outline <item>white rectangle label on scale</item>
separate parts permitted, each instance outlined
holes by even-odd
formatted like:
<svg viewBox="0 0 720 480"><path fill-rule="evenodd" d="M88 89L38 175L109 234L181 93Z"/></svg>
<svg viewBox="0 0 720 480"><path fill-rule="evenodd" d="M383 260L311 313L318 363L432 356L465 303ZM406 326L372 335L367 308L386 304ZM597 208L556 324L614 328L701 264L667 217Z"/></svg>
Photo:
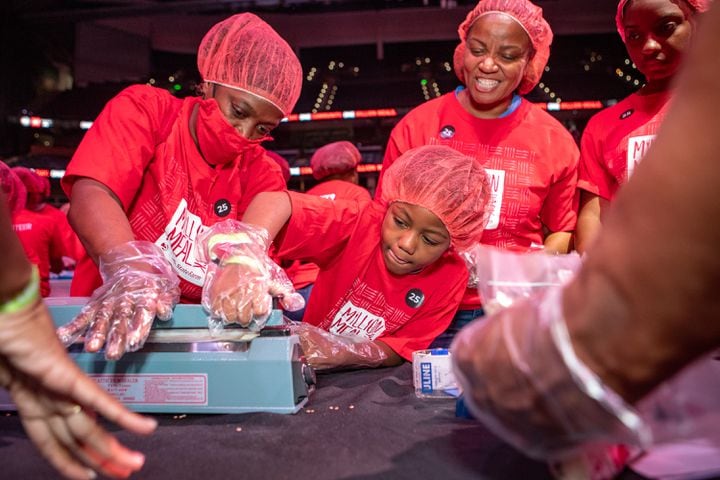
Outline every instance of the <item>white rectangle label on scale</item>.
<svg viewBox="0 0 720 480"><path fill-rule="evenodd" d="M95 374L90 376L104 389L122 402L128 404L186 405L208 405L208 379L206 374Z"/></svg>

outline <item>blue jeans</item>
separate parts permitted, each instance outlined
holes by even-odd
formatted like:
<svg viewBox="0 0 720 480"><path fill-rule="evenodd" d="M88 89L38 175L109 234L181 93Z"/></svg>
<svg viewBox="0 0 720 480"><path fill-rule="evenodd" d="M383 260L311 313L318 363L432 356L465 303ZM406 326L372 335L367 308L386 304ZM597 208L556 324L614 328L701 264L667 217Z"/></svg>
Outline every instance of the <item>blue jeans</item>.
<svg viewBox="0 0 720 480"><path fill-rule="evenodd" d="M303 319L305 311L305 308L302 309L294 312L288 311L283 312L284 316L292 320L300 323ZM296 291L305 299L305 303L307 306L311 292L313 288L314 284L311 284Z"/></svg>
<svg viewBox="0 0 720 480"><path fill-rule="evenodd" d="M462 328L477 318L484 316L484 310L480 307L479 309L467 310L458 310L452 320L448 328L433 341L429 348L448 348L450 345L454 337L460 330Z"/></svg>

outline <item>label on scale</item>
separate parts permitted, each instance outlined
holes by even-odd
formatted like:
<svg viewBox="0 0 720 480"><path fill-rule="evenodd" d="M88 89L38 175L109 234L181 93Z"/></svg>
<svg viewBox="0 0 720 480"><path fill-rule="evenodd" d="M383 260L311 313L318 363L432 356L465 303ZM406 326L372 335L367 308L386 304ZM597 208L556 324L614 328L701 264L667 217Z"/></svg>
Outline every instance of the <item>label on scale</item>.
<svg viewBox="0 0 720 480"><path fill-rule="evenodd" d="M206 374L93 374L88 375L105 390L123 403L130 404L186 405L208 405L208 379Z"/></svg>

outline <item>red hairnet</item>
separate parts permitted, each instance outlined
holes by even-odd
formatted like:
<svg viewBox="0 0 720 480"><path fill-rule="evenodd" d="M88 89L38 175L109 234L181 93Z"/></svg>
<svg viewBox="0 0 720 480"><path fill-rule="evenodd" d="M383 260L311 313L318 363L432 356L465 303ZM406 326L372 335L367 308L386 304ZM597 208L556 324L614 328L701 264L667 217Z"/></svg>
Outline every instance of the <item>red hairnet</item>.
<svg viewBox="0 0 720 480"><path fill-rule="evenodd" d="M493 13L502 13L511 17L522 26L528 35L534 50L533 54L524 72L523 78L518 88L519 95L525 94L531 91L539 82L549 58L553 34L549 25L543 17L541 8L526 0L481 0L472 11L470 11L458 29L461 42L456 49L453 59L454 63L454 70L461 82L465 81L463 73L463 60L467 35L474 22L482 15Z"/></svg>
<svg viewBox="0 0 720 480"><path fill-rule="evenodd" d="M316 150L310 161L313 177L318 180L334 174L343 173L349 171L354 170L361 161L362 157L359 151L351 142L345 141L338 141L326 145Z"/></svg>
<svg viewBox="0 0 720 480"><path fill-rule="evenodd" d="M29 168L19 166L17 167L13 167L13 171L22 182L24 185L27 193L45 194L47 190L45 180Z"/></svg>
<svg viewBox="0 0 720 480"><path fill-rule="evenodd" d="M25 207L27 193L24 184L11 168L7 166L4 162L0 162L0 187L4 193L11 214L17 213Z"/></svg>
<svg viewBox="0 0 720 480"><path fill-rule="evenodd" d="M302 84L302 67L291 47L267 23L249 12L232 16L214 25L203 38L199 48L197 62L199 71L204 81L211 82L250 93L270 102L286 115L290 113L298 100Z"/></svg>
<svg viewBox="0 0 720 480"><path fill-rule="evenodd" d="M489 216L490 190L485 170L478 161L447 146L435 145L426 145L406 151L386 171L383 178L382 200L388 204L397 201L421 206L429 210L441 220L450 234L452 243L458 251L465 250L480 239Z"/></svg>
<svg viewBox="0 0 720 480"><path fill-rule="evenodd" d="M288 182L291 176L290 171L290 167L288 161L283 157L274 151L266 150L267 156L273 159L281 168L283 177L286 183Z"/></svg>
<svg viewBox="0 0 720 480"><path fill-rule="evenodd" d="M615 21L618 32L624 43L625 41L625 34L622 22L624 14L624 9L630 0L619 0ZM702 13L708 10L710 6L710 0L676 0L678 1L682 1L692 9L695 13Z"/></svg>

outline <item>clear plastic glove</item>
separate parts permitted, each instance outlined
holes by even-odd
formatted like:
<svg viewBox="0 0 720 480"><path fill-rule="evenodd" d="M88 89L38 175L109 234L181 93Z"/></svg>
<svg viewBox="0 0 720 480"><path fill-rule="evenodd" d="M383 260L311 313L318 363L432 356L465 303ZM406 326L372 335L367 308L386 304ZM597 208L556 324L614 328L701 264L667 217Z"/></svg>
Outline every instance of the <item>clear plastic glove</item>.
<svg viewBox="0 0 720 480"><path fill-rule="evenodd" d="M142 347L149 334L154 318L165 321L172 318L173 309L180 297L179 280L160 248L151 242L141 241L132 241L114 248L100 258L99 268L104 284L95 290L88 303L73 321L59 328L56 332L64 345L69 346L81 335L85 335L85 351L97 353L105 344L105 357L109 360L117 360L126 352L136 351Z"/></svg>
<svg viewBox="0 0 720 480"><path fill-rule="evenodd" d="M209 316L209 328L212 333L217 333L227 324L237 323L256 332L265 326L272 310L272 298L277 296L285 310L292 311L302 309L305 304L303 297L294 290L292 283L282 269L268 256L269 239L267 230L234 220L226 220L211 227L199 236L198 240L200 260L209 263L202 292L202 303Z"/></svg>
<svg viewBox="0 0 720 480"><path fill-rule="evenodd" d="M305 323L296 323L291 325L291 331L298 336L305 357L309 365L318 370L337 368L370 367L379 367L388 357L387 353L373 341L364 339L346 337L334 334L312 325Z"/></svg>
<svg viewBox="0 0 720 480"><path fill-rule="evenodd" d="M68 356L56 335L50 315L44 304L39 300L18 312L0 315L0 385L9 391L28 436L48 461L66 478L81 479L94 478L93 470L112 478L125 478L142 467L145 456L125 447L95 421L95 412L134 433L149 434L156 428L156 421L131 412L84 374Z"/></svg>
<svg viewBox="0 0 720 480"><path fill-rule="evenodd" d="M480 322L472 323L457 335L451 347L456 376L463 389L467 405L471 412L504 439L529 455L539 458L566 458L584 443L621 443L643 447L651 441L650 431L636 411L602 383L576 356L570 341L562 311L562 287L552 286L532 297L520 300Z"/></svg>

